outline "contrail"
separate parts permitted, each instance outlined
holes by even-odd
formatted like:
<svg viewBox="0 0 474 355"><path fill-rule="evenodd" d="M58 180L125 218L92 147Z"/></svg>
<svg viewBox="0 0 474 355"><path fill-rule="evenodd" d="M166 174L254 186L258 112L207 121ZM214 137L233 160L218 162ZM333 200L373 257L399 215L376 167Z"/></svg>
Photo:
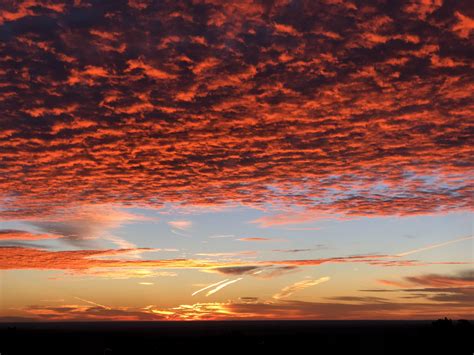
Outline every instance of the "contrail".
<svg viewBox="0 0 474 355"><path fill-rule="evenodd" d="M284 298L289 296L296 292L312 286L318 285L318 284L329 281L330 277L326 276L315 280L305 280L297 282L291 285L284 288L278 293L273 296L273 298L278 299Z"/></svg>
<svg viewBox="0 0 474 355"><path fill-rule="evenodd" d="M416 249L401 253L395 255L395 256L400 257L410 255L419 252L436 248L456 243L463 241L470 240L474 239L474 236L467 236L469 237L465 237L445 242L431 245L424 247Z"/></svg>
<svg viewBox="0 0 474 355"><path fill-rule="evenodd" d="M84 299L78 297L74 297L74 298L86 303L101 307L102 308L109 310L113 309L112 308L95 302Z"/></svg>
<svg viewBox="0 0 474 355"><path fill-rule="evenodd" d="M238 279L228 281L224 283L223 283L211 290L206 294L206 297L213 294L217 292L223 288L238 281L242 280L242 278L236 278Z"/></svg>
<svg viewBox="0 0 474 355"><path fill-rule="evenodd" d="M219 285L229 280L227 279L220 281L216 283L212 284L198 290L191 294L193 295L190 296L193 296L203 291L208 289Z"/></svg>

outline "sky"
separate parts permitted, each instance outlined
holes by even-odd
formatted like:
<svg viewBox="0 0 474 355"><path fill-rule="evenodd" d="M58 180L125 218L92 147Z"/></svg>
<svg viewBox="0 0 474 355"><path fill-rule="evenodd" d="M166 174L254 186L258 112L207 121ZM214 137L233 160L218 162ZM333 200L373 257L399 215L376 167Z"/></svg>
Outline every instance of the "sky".
<svg viewBox="0 0 474 355"><path fill-rule="evenodd" d="M411 1L269 0L217 1L76 0L72 1L3 0L0 11L0 321L167 320L304 319L402 319L471 318L474 313L473 152L474 75L473 64L474 12L468 1L430 0Z"/></svg>

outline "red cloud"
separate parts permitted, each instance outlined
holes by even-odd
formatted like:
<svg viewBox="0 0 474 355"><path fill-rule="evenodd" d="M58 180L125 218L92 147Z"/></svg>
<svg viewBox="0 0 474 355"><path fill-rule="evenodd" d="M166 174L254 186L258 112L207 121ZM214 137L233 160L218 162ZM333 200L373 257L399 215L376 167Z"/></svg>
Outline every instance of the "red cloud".
<svg viewBox="0 0 474 355"><path fill-rule="evenodd" d="M132 267L155 268L170 268L174 269L187 268L210 268L218 266L228 266L239 265L239 263L216 263L205 261L185 259L155 260L128 260L120 257L132 253L143 251L150 251L155 250L146 248L126 249L90 250L58 251L49 251L31 248L13 247L0 247L0 269L29 269L84 270L95 268L111 268Z"/></svg>
<svg viewBox="0 0 474 355"><path fill-rule="evenodd" d="M445 288L464 288L462 287L470 288L474 287L474 270L461 271L456 275L427 274L416 276L409 276L404 278L404 281L378 280L378 282L384 285L400 288L404 288L408 290L412 287Z"/></svg>
<svg viewBox="0 0 474 355"><path fill-rule="evenodd" d="M474 271L469 271L457 276L446 275L430 274L419 276L407 277L406 280L414 284L427 287L474 287Z"/></svg>
<svg viewBox="0 0 474 355"><path fill-rule="evenodd" d="M26 2L9 2L0 13L1 39L0 68L0 163L3 171L0 176L1 216L6 219L39 216L79 204L114 203L155 207L166 203L195 204L224 204L230 201L254 206L271 203L296 206L306 211L305 219L323 214L376 216L433 213L472 209L472 137L469 133L473 107L470 98L474 89L469 56L472 22L462 2L448 5L438 1L428 4L411 4L394 14L382 4L357 5L342 3L300 2L292 8L285 1L257 3L253 1L208 1L199 5L173 0L159 7L144 1L129 1L129 6L111 4L106 7L34 0ZM79 11L84 22L73 21Z"/></svg>
<svg viewBox="0 0 474 355"><path fill-rule="evenodd" d="M300 266L315 266L327 263L363 263L380 266L415 266L437 264L469 264L469 262L418 262L414 260L396 260L397 256L381 255L365 255L341 257L335 257L316 259L253 261L246 261L238 260L225 262L193 259L171 259L129 260L122 257L141 252L160 250L147 248L125 249L49 251L39 249L11 246L13 247L0 247L0 269L47 269L84 271L95 268L153 268L176 269L203 269L216 272L236 274L257 271L263 267L270 267L262 276L270 274L279 274L279 271L288 271ZM271 267L278 269L276 273L271 272ZM277 268L282 265L285 267Z"/></svg>
<svg viewBox="0 0 474 355"><path fill-rule="evenodd" d="M0 240L33 240L56 239L64 237L61 235L46 234L32 233L26 231L16 230L0 230Z"/></svg>

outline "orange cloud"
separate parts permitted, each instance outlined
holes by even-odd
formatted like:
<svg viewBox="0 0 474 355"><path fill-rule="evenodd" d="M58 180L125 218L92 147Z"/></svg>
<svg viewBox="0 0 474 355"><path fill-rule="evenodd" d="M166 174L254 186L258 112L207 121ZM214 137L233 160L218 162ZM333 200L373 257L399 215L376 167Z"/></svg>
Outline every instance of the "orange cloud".
<svg viewBox="0 0 474 355"><path fill-rule="evenodd" d="M15 247L0 247L0 269L37 269L76 270L80 271L95 268L122 268L126 267L141 268L169 268L173 269L188 268L210 268L223 265L228 266L235 265L232 263L214 263L206 261L183 259L155 260L129 260L122 257L132 253L151 250L147 248L131 249L84 250L64 251L47 251L38 249Z"/></svg>
<svg viewBox="0 0 474 355"><path fill-rule="evenodd" d="M296 292L300 291L307 288L330 280L330 277L321 277L321 278L314 280L303 280L295 283L291 285L285 287L279 292L273 296L273 298L278 299L285 298L290 296Z"/></svg>
<svg viewBox="0 0 474 355"><path fill-rule="evenodd" d="M62 238L62 235L48 234L32 233L27 231L7 229L5 230L0 230L0 240L36 240L55 239Z"/></svg>
<svg viewBox="0 0 474 355"><path fill-rule="evenodd" d="M168 223L171 227L176 228L182 230L189 230L192 226L192 221L184 220L178 220L174 221L169 221Z"/></svg>
<svg viewBox="0 0 474 355"><path fill-rule="evenodd" d="M453 275L427 274L404 277L402 281L384 280L376 280L380 284L392 287L388 289L360 290L367 292L401 292L410 294L406 298L419 299L427 299L431 301L455 304L471 304L474 300L474 270L465 270Z"/></svg>
<svg viewBox="0 0 474 355"><path fill-rule="evenodd" d="M251 222L259 225L259 226L264 228L278 226L292 224L302 224L312 222L319 220L332 219L343 219L339 216L334 215L336 214L317 213L313 211L305 211L298 213L280 213L268 216L264 216L254 220Z"/></svg>
<svg viewBox="0 0 474 355"><path fill-rule="evenodd" d="M45 306L33 305L22 309L22 313L35 320L172 320L199 320L278 319L303 319L307 320L322 319L344 320L351 319L418 319L422 320L433 319L446 316L457 319L468 319L473 310L467 302L451 303L440 303L433 307L433 302L399 302L381 298L353 297L349 300L326 302L280 301L263 302L251 297L252 302L212 302L185 304L165 309L150 305L142 308L122 307L111 308L101 305L89 305L66 304L55 306Z"/></svg>
<svg viewBox="0 0 474 355"><path fill-rule="evenodd" d="M67 270L86 275L93 275L96 271L98 276L109 274L113 275L115 270L122 268L147 269L198 269L225 274L241 275L246 274L267 278L278 276L284 273L295 271L297 267L316 266L326 263L363 263L376 266L397 267L442 264L471 264L467 262L458 261L454 262L418 262L414 260L396 260L396 256L384 255L363 255L314 259L288 260L248 261L237 260L227 261L216 261L193 259L130 259L130 255L134 256L144 252L157 251L161 249L144 248L89 250L50 251L25 247L5 246L0 248L0 269L29 269L52 270ZM109 271L100 271L101 268L109 269ZM117 275L127 275L126 271Z"/></svg>
<svg viewBox="0 0 474 355"><path fill-rule="evenodd" d="M165 79L172 79L176 77L176 76L165 71L156 68L148 64L144 63L142 59L138 59L136 60L130 60L127 62L129 68L126 70L131 71L135 69L141 69L144 73L146 75L154 79L162 80Z"/></svg>
<svg viewBox="0 0 474 355"><path fill-rule="evenodd" d="M471 210L472 174L471 168L472 144L468 133L472 109L469 99L473 90L469 52L473 24L462 1L448 6L441 1L411 2L402 7L395 18L382 3L359 6L344 2L302 2L301 9L289 12L286 3L206 1L199 6L204 22L196 24L196 6L177 0L149 11L149 3L134 0L123 6L118 2L104 8L39 0L6 3L0 11L0 26L8 27L1 37L0 102L2 113L0 133L0 186L1 218L5 220L39 218L82 204L123 204L156 208L166 204L195 205L210 204L223 206L230 202L250 206L293 206L304 214L292 220L307 221L322 215L351 216L411 215ZM63 19L75 18L78 11L88 20L80 25ZM260 223L278 223L269 219Z"/></svg>
<svg viewBox="0 0 474 355"><path fill-rule="evenodd" d="M409 285L405 282L401 282L389 280L385 280L381 279L382 280L377 280L378 283L385 286L401 288L406 287Z"/></svg>
<svg viewBox="0 0 474 355"><path fill-rule="evenodd" d="M470 35L471 31L473 31L474 29L474 19L466 15L459 12L456 12L455 14L458 20L457 24L453 26L452 30L456 33L462 38L468 39Z"/></svg>
<svg viewBox="0 0 474 355"><path fill-rule="evenodd" d="M98 304L94 305L89 302L84 300L81 304L64 304L56 306L33 305L25 308L22 311L35 320L66 321L77 320L75 321L92 320L128 321L147 320L159 320L163 318L158 312L153 313L138 309L134 309L126 307L120 307L112 308Z"/></svg>
<svg viewBox="0 0 474 355"><path fill-rule="evenodd" d="M409 282L416 285L431 287L474 287L474 271L466 271L457 276L447 275L429 274L420 276L416 276L406 277L405 279Z"/></svg>

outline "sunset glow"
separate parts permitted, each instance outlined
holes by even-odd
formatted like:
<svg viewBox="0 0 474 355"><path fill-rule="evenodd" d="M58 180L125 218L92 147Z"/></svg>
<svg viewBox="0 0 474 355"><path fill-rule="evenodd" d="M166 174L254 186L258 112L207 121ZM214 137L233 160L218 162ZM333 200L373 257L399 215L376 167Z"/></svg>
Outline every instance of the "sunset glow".
<svg viewBox="0 0 474 355"><path fill-rule="evenodd" d="M474 299L473 166L474 68L472 60L474 16L470 2L434 0L397 2L385 1L201 0L197 1L97 0L4 0L0 10L0 321L312 319L431 319L441 317L472 318Z"/></svg>

